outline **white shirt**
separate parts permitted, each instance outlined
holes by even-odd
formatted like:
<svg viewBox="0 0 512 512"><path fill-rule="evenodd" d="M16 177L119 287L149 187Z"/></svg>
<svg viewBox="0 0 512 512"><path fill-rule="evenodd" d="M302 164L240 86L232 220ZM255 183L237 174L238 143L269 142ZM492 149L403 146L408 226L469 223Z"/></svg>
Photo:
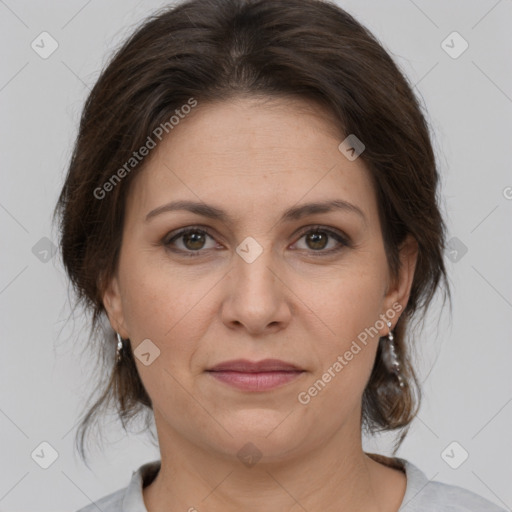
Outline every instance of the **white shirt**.
<svg viewBox="0 0 512 512"><path fill-rule="evenodd" d="M393 460L405 469L407 481L405 494L398 512L508 512L501 508L478 495L461 487L429 480L423 472L407 460L396 457ZM133 472L131 480L128 486L110 494L91 504L76 512L126 512L148 512L144 504L142 491L156 476L160 468L160 459L142 465L138 470Z"/></svg>

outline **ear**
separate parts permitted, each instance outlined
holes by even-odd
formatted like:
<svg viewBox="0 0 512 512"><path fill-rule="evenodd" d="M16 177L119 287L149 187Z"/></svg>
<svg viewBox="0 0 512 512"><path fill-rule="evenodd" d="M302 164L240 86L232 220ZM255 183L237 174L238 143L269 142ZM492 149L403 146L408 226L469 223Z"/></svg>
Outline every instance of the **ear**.
<svg viewBox="0 0 512 512"><path fill-rule="evenodd" d="M385 306L387 311L390 307L395 311L397 304L400 304L402 312L406 308L409 298L414 277L418 254L418 245L416 240L412 235L408 235L400 247L399 252L400 267L397 278L392 280L385 295ZM397 317L393 324L396 325Z"/></svg>
<svg viewBox="0 0 512 512"><path fill-rule="evenodd" d="M103 304L105 308L111 325L114 330L120 334L123 339L130 338L125 325L120 289L117 276L113 276L108 283L103 294Z"/></svg>

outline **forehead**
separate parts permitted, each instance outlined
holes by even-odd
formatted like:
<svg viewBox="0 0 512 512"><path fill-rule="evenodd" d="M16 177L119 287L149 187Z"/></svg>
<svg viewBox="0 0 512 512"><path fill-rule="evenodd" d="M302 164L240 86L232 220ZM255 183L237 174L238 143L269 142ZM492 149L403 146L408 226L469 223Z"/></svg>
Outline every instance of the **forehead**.
<svg viewBox="0 0 512 512"><path fill-rule="evenodd" d="M375 197L368 171L360 158L350 161L337 149L344 137L330 113L323 107L312 102L294 99L266 99L244 98L217 103L199 104L190 115L184 117L156 147L144 163L144 168L135 178L136 185L132 187L129 199L129 209L147 210L176 199L187 199L223 205L223 209L239 214L250 209L264 211L269 208L285 208L295 203L334 199L343 199L358 203L368 217L375 213Z"/></svg>

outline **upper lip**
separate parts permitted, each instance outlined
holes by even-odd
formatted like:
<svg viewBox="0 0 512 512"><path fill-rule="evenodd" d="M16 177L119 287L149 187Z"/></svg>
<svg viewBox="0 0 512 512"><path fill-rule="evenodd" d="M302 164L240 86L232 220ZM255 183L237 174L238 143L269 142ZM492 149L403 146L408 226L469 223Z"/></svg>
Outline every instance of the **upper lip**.
<svg viewBox="0 0 512 512"><path fill-rule="evenodd" d="M247 373L267 372L278 371L302 371L302 369L291 363L276 359L267 359L259 361L252 361L244 359L236 359L238 360L233 360L222 362L208 369L207 371L231 371Z"/></svg>

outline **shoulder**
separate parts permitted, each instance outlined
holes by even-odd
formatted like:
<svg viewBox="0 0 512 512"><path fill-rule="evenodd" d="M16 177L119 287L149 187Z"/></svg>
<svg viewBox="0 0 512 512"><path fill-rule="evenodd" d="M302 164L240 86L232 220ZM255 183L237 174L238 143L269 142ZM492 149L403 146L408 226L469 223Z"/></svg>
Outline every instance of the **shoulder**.
<svg viewBox="0 0 512 512"><path fill-rule="evenodd" d="M425 512L434 511L438 512L442 511L449 512L506 512L505 509L496 505L475 493L464 488L458 486L447 484L437 481L429 480L421 470L410 462L403 459L399 459L403 464L407 477L407 486L405 495L401 506L398 512Z"/></svg>
<svg viewBox="0 0 512 512"><path fill-rule="evenodd" d="M75 512L98 512L99 509L103 512L123 512L123 502L127 489L128 488L124 488L119 490L104 497L80 509Z"/></svg>
<svg viewBox="0 0 512 512"><path fill-rule="evenodd" d="M132 472L132 476L128 486L118 490L76 511L77 512L98 512L99 509L102 512L126 512L130 509L130 512L147 512L143 499L143 488L151 482L156 476L160 468L161 460L156 460L144 464L135 471Z"/></svg>

